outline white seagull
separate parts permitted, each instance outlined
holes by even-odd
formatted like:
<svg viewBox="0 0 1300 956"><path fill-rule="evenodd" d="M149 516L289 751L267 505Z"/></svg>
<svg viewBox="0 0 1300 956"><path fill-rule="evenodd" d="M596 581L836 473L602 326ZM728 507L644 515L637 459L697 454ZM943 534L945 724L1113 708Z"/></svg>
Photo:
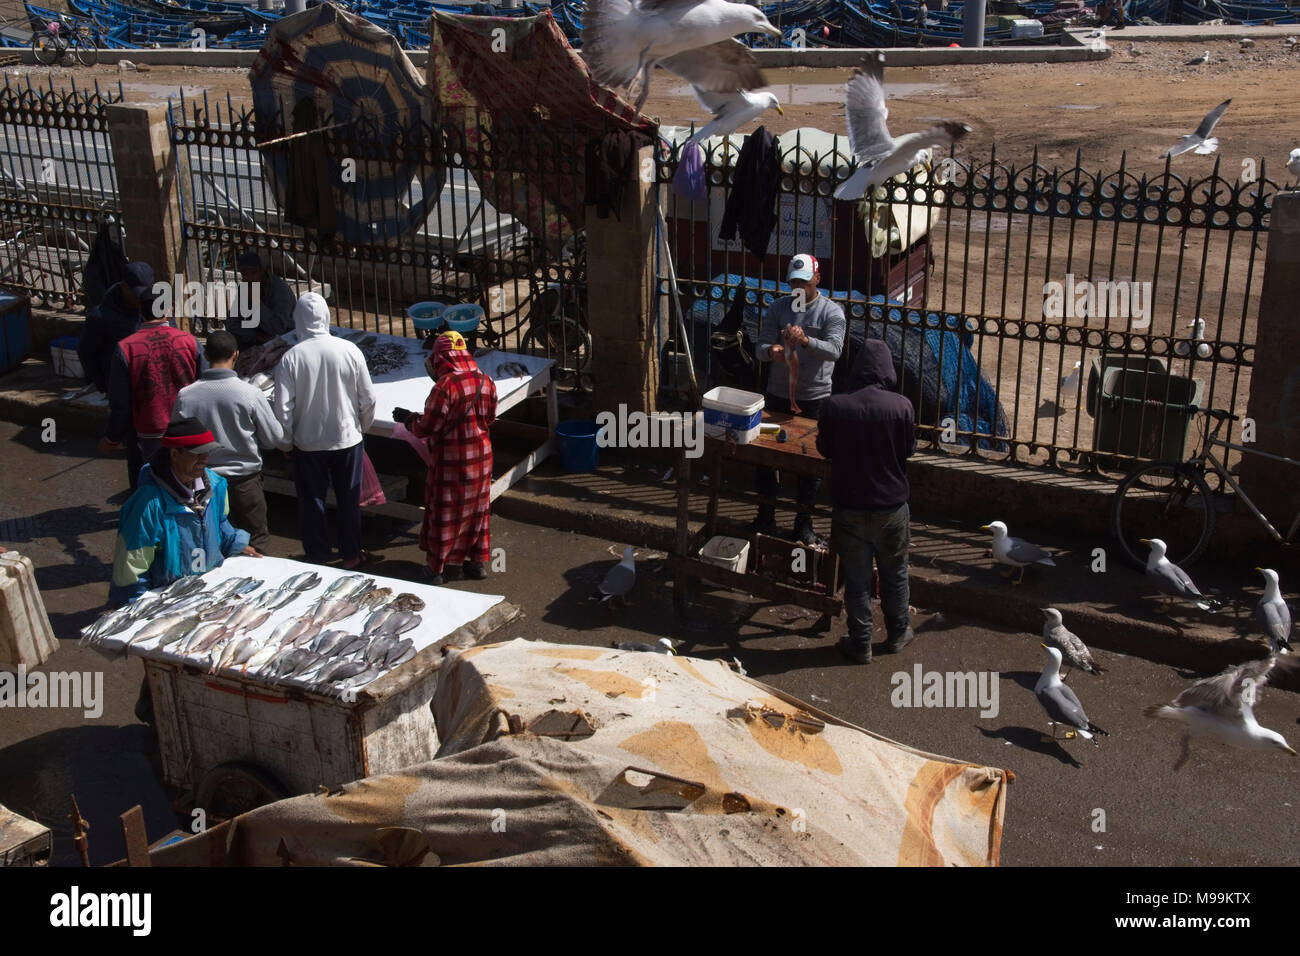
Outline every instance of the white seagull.
<svg viewBox="0 0 1300 956"><path fill-rule="evenodd" d="M1070 372L1062 378L1060 391L1062 396L1071 396L1075 395L1078 389L1081 371L1081 360L1076 360Z"/></svg>
<svg viewBox="0 0 1300 956"><path fill-rule="evenodd" d="M1185 63L1186 66L1196 66L1208 64L1210 60L1210 53L1208 49L1200 55Z"/></svg>
<svg viewBox="0 0 1300 956"><path fill-rule="evenodd" d="M1290 152L1288 161L1286 167L1291 174L1300 178L1300 148L1295 148Z"/></svg>
<svg viewBox="0 0 1300 956"><path fill-rule="evenodd" d="M1056 565L1049 552L1027 541L1009 536L1007 526L1002 521L995 521L988 525L982 526L982 530L988 530L993 532L992 555L997 562L1019 568L1021 573L1014 583L1018 584L1022 583L1025 567L1031 564Z"/></svg>
<svg viewBox="0 0 1300 956"><path fill-rule="evenodd" d="M1062 655L1057 648L1041 644L1048 656L1048 660L1034 688L1035 695L1050 718L1049 723L1052 729L1052 736L1041 738L1044 743L1056 740L1056 725L1061 724L1068 728L1064 739L1070 739L1076 736L1092 740L1094 735L1109 736L1107 732L1090 721L1074 691L1060 680L1059 671Z"/></svg>
<svg viewBox="0 0 1300 956"><path fill-rule="evenodd" d="M1277 573L1273 569L1255 568L1265 579L1265 592L1255 606L1255 617L1261 628L1269 638L1271 650L1274 655L1289 653L1292 624L1290 609L1280 592Z"/></svg>
<svg viewBox="0 0 1300 956"><path fill-rule="evenodd" d="M598 592L601 596L600 600L603 604L615 598L622 599L631 591L635 583L636 573L634 556L635 550L629 546L624 549L622 560L608 571L598 586Z"/></svg>
<svg viewBox="0 0 1300 956"><path fill-rule="evenodd" d="M1232 99L1228 99L1207 113L1194 133L1182 136L1177 143L1165 153L1163 157L1173 157L1192 150L1199 154L1209 154L1218 149L1219 141L1217 137L1211 137L1210 133L1230 104Z"/></svg>
<svg viewBox="0 0 1300 956"><path fill-rule="evenodd" d="M715 91L709 88L715 61L710 54L711 47L700 50L692 50L664 59L660 64L665 69L687 80L700 104L713 114L713 119L690 137L687 143L697 143L714 136L726 136L773 107L780 115L784 113L778 98L771 92L756 92L746 89ZM735 40L726 42L740 46Z"/></svg>
<svg viewBox="0 0 1300 956"><path fill-rule="evenodd" d="M1196 343L1196 354L1198 358L1207 359L1212 356L1212 347L1203 341L1205 323L1203 318L1199 317L1185 327L1193 329L1192 341ZM1187 341L1177 341L1174 346L1174 353L1181 357L1187 357L1192 353L1191 343Z"/></svg>
<svg viewBox="0 0 1300 956"><path fill-rule="evenodd" d="M1083 670L1095 676L1101 675L1105 671L1093 661L1090 651L1080 638L1064 626L1061 612L1054 608L1043 608L1042 612L1045 618L1043 630L1043 640L1047 646L1057 648L1061 653L1063 659L1069 666Z"/></svg>
<svg viewBox="0 0 1300 956"><path fill-rule="evenodd" d="M1145 573L1157 588L1169 596L1164 600L1166 610L1176 596L1192 599L1198 608L1212 613L1222 606L1217 600L1204 596L1185 571L1166 557L1167 545L1160 539L1139 539L1140 543L1147 544L1150 549Z"/></svg>
<svg viewBox="0 0 1300 956"><path fill-rule="evenodd" d="M1275 656L1230 667L1219 675L1201 680L1179 694L1171 704L1151 707L1145 712L1148 717L1178 720L1186 725L1181 757L1175 769L1187 759L1190 736L1210 736L1234 746L1248 748L1277 748L1295 756L1296 752L1281 734L1259 725L1254 717L1253 708L1259 692L1268 682L1273 671L1283 660Z"/></svg>
<svg viewBox="0 0 1300 956"><path fill-rule="evenodd" d="M910 169L927 158L929 147L948 147L971 131L971 127L961 122L944 120L923 131L894 137L889 133L886 122L888 114L883 83L884 54L876 53L857 69L847 85L845 98L846 124L850 147L859 165L852 175L835 189L834 198L844 200L860 199L868 189Z"/></svg>
<svg viewBox="0 0 1300 956"><path fill-rule="evenodd" d="M602 85L628 87L637 82L639 91L636 107L639 112L648 97L651 73L656 63L690 50L711 61L711 67L697 84L715 93L758 88L766 85L751 51L731 38L741 34L762 32L780 39L781 33L756 6L724 0L591 0L587 7L584 28L584 49L593 77Z"/></svg>

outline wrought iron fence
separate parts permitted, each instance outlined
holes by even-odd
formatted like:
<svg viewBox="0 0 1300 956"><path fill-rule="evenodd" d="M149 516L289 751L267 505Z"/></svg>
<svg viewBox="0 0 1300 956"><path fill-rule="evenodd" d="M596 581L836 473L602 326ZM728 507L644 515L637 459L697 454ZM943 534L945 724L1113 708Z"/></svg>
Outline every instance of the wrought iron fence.
<svg viewBox="0 0 1300 956"><path fill-rule="evenodd" d="M593 347L586 323L585 250L581 232L582 194L578 163L587 133L563 125L500 115L478 115L462 124L417 122L393 136L360 122L337 124L329 117L312 117L309 124L281 115L273 128L259 129L253 111L203 99L174 102L169 119L186 190L183 217L188 274L205 282L234 283L237 255L251 249L300 292L310 289L324 293L336 324L405 336L419 334L407 308L423 301L478 304L485 314L473 344L555 357L561 381L587 386Z"/></svg>
<svg viewBox="0 0 1300 956"><path fill-rule="evenodd" d="M82 271L101 223L121 223L121 213L105 108L124 99L120 83L116 89L78 89L73 81L68 90L56 89L50 77L48 89L33 85L30 77L14 82L7 75L0 93L0 284L27 293L38 307L75 311L82 310Z"/></svg>
<svg viewBox="0 0 1300 956"><path fill-rule="evenodd" d="M892 350L902 389L917 407L919 433L935 450L1067 470L1116 473L1138 459L1182 457L1196 408L1223 408L1243 415L1249 392L1269 208L1278 185L1266 179L1232 183L1218 174L1190 181L1175 174L1168 161L1158 176L1135 172L1125 162L1111 173L1025 161L935 157L856 202L834 201L833 189L853 171L845 139L801 132L781 138L780 220L761 259L718 234L729 200L751 201L733 194L737 146L713 144L705 154L706 201L683 200L671 183L678 170L678 148L663 142L657 171L668 239L696 369L709 384L731 383L762 390L762 365L741 376L720 367L709 347L709 333L721 325L743 281L744 325L753 341L776 335L765 317L774 298L789 293L783 271L795 252L811 252L823 262L822 290L844 307L850 332L834 374L841 389L864 336L885 340ZM665 337L665 387L679 387L684 352L671 332ZM671 331L677 318L669 269L660 268L658 294Z"/></svg>

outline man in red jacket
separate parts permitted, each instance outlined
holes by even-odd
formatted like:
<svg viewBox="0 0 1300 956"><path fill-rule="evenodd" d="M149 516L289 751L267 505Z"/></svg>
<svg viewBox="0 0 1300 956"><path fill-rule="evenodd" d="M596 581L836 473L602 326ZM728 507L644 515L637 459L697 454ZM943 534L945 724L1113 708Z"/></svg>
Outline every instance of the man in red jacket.
<svg viewBox="0 0 1300 956"><path fill-rule="evenodd" d="M109 381L110 414L105 438L99 444L100 453L108 454L126 444L130 489L136 490L140 468L156 452L170 422L178 391L196 380L199 366L197 341L193 335L170 326L163 298L142 300L141 313L146 319L137 331L119 342L110 366Z"/></svg>

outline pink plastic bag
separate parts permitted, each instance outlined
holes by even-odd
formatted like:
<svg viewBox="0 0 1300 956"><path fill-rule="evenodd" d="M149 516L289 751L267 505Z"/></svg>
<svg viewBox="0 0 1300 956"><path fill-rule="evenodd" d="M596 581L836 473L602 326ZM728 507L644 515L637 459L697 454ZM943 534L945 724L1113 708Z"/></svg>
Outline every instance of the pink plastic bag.
<svg viewBox="0 0 1300 956"><path fill-rule="evenodd" d="M427 441L414 435L401 423L397 423L394 428L393 437L408 442L428 467L432 465L432 457Z"/></svg>
<svg viewBox="0 0 1300 956"><path fill-rule="evenodd" d="M374 467L367 454L363 450L362 477L360 503L361 508L380 506L386 504L386 498Z"/></svg>

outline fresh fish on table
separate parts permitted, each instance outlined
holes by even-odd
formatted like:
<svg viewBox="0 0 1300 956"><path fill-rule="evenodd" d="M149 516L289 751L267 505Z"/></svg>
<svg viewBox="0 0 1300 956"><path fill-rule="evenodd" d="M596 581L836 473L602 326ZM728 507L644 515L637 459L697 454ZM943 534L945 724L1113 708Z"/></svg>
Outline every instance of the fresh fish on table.
<svg viewBox="0 0 1300 956"><path fill-rule="evenodd" d="M386 606L376 610L370 614L366 621L362 631L363 636L369 637L378 631L388 619L392 618L395 614L400 613Z"/></svg>
<svg viewBox="0 0 1300 956"><path fill-rule="evenodd" d="M362 659L368 664L377 664L382 663L393 649L399 642L396 638L388 636L380 636L375 639L366 650Z"/></svg>
<svg viewBox="0 0 1300 956"><path fill-rule="evenodd" d="M360 635L349 635L334 648L334 657L341 659L363 654L371 642L367 637Z"/></svg>
<svg viewBox="0 0 1300 956"><path fill-rule="evenodd" d="M322 580L316 572L307 571L292 576L280 585L279 589L289 589L300 593L312 590L319 586Z"/></svg>
<svg viewBox="0 0 1300 956"><path fill-rule="evenodd" d="M364 661L349 660L334 662L324 667L314 680L318 684L329 684L343 679L357 676L368 668L368 664Z"/></svg>
<svg viewBox="0 0 1300 956"><path fill-rule="evenodd" d="M205 586L202 578L197 575L186 575L177 579L160 592L161 596L168 601L178 600L203 590Z"/></svg>
<svg viewBox="0 0 1300 956"><path fill-rule="evenodd" d="M314 652L326 656L333 656L334 652L341 643L352 636L345 631L336 629L322 632L311 642L310 649Z"/></svg>
<svg viewBox="0 0 1300 956"><path fill-rule="evenodd" d="M418 626L422 621L420 615L407 611L398 611L382 623L371 635L377 635L381 634L396 637Z"/></svg>
<svg viewBox="0 0 1300 956"><path fill-rule="evenodd" d="M381 665L385 669L394 668L406 662L415 656L416 651L412 639L403 639L395 644Z"/></svg>
<svg viewBox="0 0 1300 956"><path fill-rule="evenodd" d="M200 656L210 650L222 638L225 633L224 625L219 622L202 623L192 631L185 639L180 649L182 653L189 655Z"/></svg>
<svg viewBox="0 0 1300 956"><path fill-rule="evenodd" d="M261 607L271 610L277 610L285 606L299 596L301 592L290 588L282 588L264 591L251 601L254 606Z"/></svg>
<svg viewBox="0 0 1300 956"><path fill-rule="evenodd" d="M255 652L244 664L242 671L246 675L250 669L255 672L259 671L271 661L281 651L277 646L268 643Z"/></svg>
<svg viewBox="0 0 1300 956"><path fill-rule="evenodd" d="M132 619L136 621L145 620L154 615L170 602L160 594L147 592L130 605Z"/></svg>
<svg viewBox="0 0 1300 956"><path fill-rule="evenodd" d="M180 641L202 623L196 614L174 620L174 623L166 629L159 638L155 649L162 649Z"/></svg>
<svg viewBox="0 0 1300 956"><path fill-rule="evenodd" d="M180 616L170 615L157 618L141 627L123 646L121 653L125 653L127 648L138 643L144 643L162 634L184 618Z"/></svg>
<svg viewBox="0 0 1300 956"><path fill-rule="evenodd" d="M224 622L245 605L241 602L227 600L213 605L198 612L203 622L217 621Z"/></svg>
<svg viewBox="0 0 1300 956"><path fill-rule="evenodd" d="M494 378L530 377L528 369L523 363L516 361L501 362L497 367Z"/></svg>
<svg viewBox="0 0 1300 956"><path fill-rule="evenodd" d="M364 607L378 607L386 603L392 596L392 588L377 588L367 592L358 602Z"/></svg>
<svg viewBox="0 0 1300 956"><path fill-rule="evenodd" d="M223 600L227 598L240 596L250 593L263 585L264 581L246 577L228 579L215 586L208 594L215 600Z"/></svg>
<svg viewBox="0 0 1300 956"><path fill-rule="evenodd" d="M101 617L95 622L81 631L83 641L98 640L126 629L132 622L132 613L130 605L109 612Z"/></svg>
<svg viewBox="0 0 1300 956"><path fill-rule="evenodd" d="M338 681L337 686L341 689L359 688L371 682L382 674L382 669L373 665L355 676Z"/></svg>
<svg viewBox="0 0 1300 956"><path fill-rule="evenodd" d="M789 404L793 414L801 414L801 410L797 403L796 396L798 388L799 373L798 344L789 333L789 325L782 332L784 347L784 354L788 369L789 377Z"/></svg>
<svg viewBox="0 0 1300 956"><path fill-rule="evenodd" d="M361 605L355 601L321 598L309 611L312 622L322 626L346 619L360 610Z"/></svg>
<svg viewBox="0 0 1300 956"><path fill-rule="evenodd" d="M259 627L269 619L271 611L264 608L259 608L255 603L244 603L235 609L224 622L225 626L230 633L241 630L252 631Z"/></svg>
<svg viewBox="0 0 1300 956"><path fill-rule="evenodd" d="M405 610L417 612L423 610L426 606L424 600L414 594L407 592L402 592L387 605L394 610Z"/></svg>
<svg viewBox="0 0 1300 956"><path fill-rule="evenodd" d="M241 637L237 635L227 641L220 656L214 655L214 662L209 673L214 673L219 669L237 666L248 660L260 646L254 639L247 637Z"/></svg>
<svg viewBox="0 0 1300 956"><path fill-rule="evenodd" d="M361 575L348 575L338 579L329 586L324 593L323 597L327 599L350 600L356 600L375 587L375 580Z"/></svg>

